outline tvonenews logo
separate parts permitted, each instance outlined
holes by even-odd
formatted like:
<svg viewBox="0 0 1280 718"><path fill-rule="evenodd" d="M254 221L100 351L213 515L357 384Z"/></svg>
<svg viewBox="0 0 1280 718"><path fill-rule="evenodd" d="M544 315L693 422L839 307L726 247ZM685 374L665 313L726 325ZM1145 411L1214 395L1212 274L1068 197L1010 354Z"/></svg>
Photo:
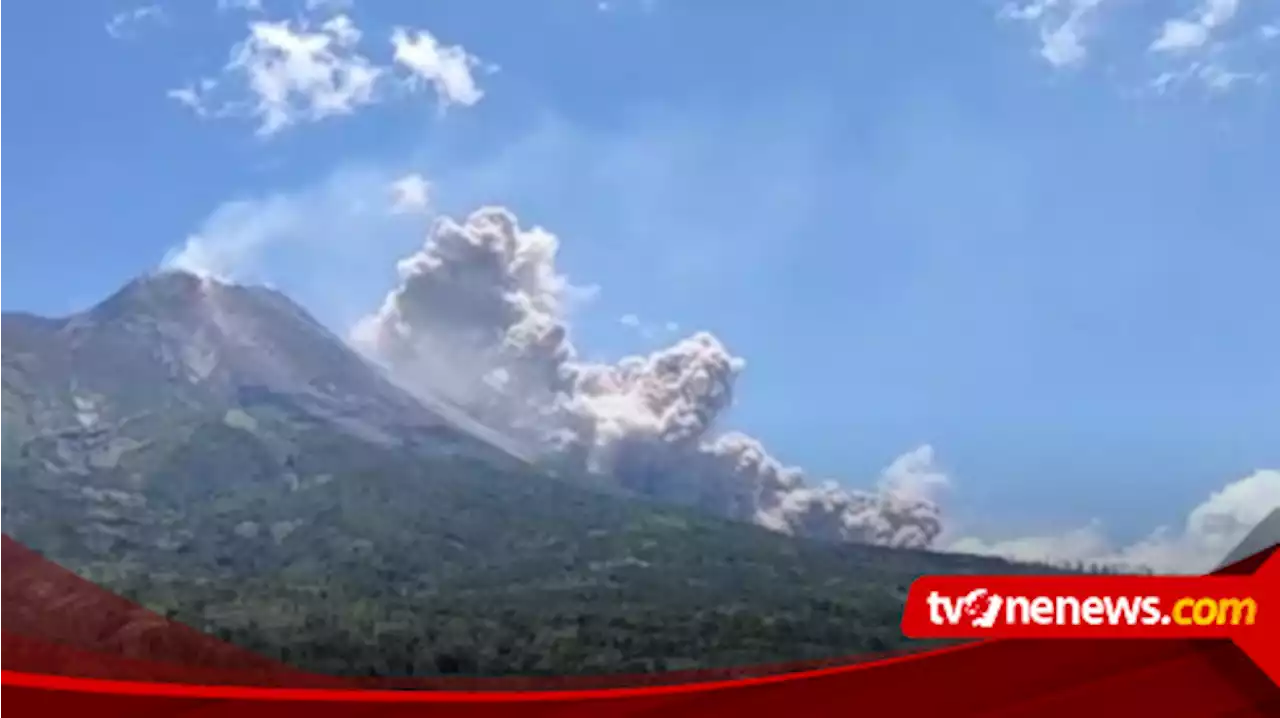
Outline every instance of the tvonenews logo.
<svg viewBox="0 0 1280 718"><path fill-rule="evenodd" d="M1256 600L1251 597L1181 597L1174 601L1170 610L1164 610L1161 596L1089 596L1082 598L1070 595L1046 596L1013 595L1007 596L992 592L986 588L977 588L962 596L947 596L934 589L925 596L932 625L966 625L987 630L999 623L1008 625L1129 626L1250 626L1255 624L1258 608Z"/></svg>
<svg viewBox="0 0 1280 718"><path fill-rule="evenodd" d="M1173 576L925 576L913 583L905 606L902 628L907 637L920 638L1089 637L1174 637L1237 638L1250 635L1265 635L1278 625L1271 605L1280 605L1271 580L1264 580L1261 574L1254 576L1177 577Z"/></svg>

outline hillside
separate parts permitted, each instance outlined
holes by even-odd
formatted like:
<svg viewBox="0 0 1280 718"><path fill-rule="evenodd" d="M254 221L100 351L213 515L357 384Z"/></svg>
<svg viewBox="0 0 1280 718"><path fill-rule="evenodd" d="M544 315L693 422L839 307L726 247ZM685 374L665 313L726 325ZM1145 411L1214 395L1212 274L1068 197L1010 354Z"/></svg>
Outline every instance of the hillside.
<svg viewBox="0 0 1280 718"><path fill-rule="evenodd" d="M6 533L62 565L153 610L262 654L308 670L355 675L526 674L631 672L815 659L905 647L897 626L907 585L921 573L1030 571L995 559L805 541L557 478L486 439L483 431L408 397L281 294L203 282L185 274L143 279L83 315L60 320L4 315L4 446L3 518Z"/></svg>

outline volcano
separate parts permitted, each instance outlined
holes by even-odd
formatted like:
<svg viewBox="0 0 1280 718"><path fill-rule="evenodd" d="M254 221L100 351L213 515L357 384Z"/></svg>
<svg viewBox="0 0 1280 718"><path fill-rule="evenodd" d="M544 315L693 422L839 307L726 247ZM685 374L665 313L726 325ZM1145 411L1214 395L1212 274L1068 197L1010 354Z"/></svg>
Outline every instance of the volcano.
<svg viewBox="0 0 1280 718"><path fill-rule="evenodd" d="M269 289L222 283L178 271L142 276L88 311L60 319L8 312L3 316L4 532L45 557L156 614L283 664L318 673L379 676L568 674L655 671L825 659L912 647L897 628L909 582L923 573L1003 573L1047 570L993 559L880 547L818 543L598 487L544 468L507 439L446 403L407 393L289 298Z"/></svg>

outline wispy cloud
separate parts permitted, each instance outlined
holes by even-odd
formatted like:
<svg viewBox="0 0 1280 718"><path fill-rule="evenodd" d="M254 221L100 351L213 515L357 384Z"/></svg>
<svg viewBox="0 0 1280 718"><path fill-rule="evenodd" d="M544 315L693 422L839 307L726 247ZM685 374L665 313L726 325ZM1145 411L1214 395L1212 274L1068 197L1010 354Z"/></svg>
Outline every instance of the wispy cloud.
<svg viewBox="0 0 1280 718"><path fill-rule="evenodd" d="M474 105L482 98L483 93L477 86L472 70L481 65L479 59L470 54L460 45L449 46L443 45L430 33L424 30L411 30L404 28L395 28L390 41L394 49L394 61L409 71L409 83L412 88L428 84L433 87L443 106L451 104Z"/></svg>
<svg viewBox="0 0 1280 718"><path fill-rule="evenodd" d="M1239 0L1201 0L1195 8L1175 16L1153 19L1146 12L1150 7L1107 0L1017 0L1003 6L998 17L1034 28L1038 38L1038 55L1054 69L1078 68L1094 60L1094 54L1122 76L1140 75L1135 83L1162 94L1191 83L1205 90L1220 92L1264 79L1268 65L1274 64L1275 55L1263 46L1280 29L1242 16ZM1241 30L1227 37L1226 30L1236 26ZM1108 40L1104 47L1100 41L1104 37Z"/></svg>
<svg viewBox="0 0 1280 718"><path fill-rule="evenodd" d="M1167 94L1190 83L1195 83L1213 92L1225 92L1242 84L1262 84L1266 78L1265 74L1258 72L1246 72L1230 70L1220 62L1208 61L1194 61L1180 68L1163 71L1150 82L1150 88L1158 94Z"/></svg>
<svg viewBox="0 0 1280 718"><path fill-rule="evenodd" d="M311 122L338 115L349 114L357 108L375 102L375 85L382 71L356 50L361 34L348 18L337 15L312 32L305 24L287 21L250 23L248 37L234 48L221 80L206 78L169 94L204 116L251 116L259 122L258 134L266 136L301 122ZM247 100L218 100L226 84L240 84L251 97Z"/></svg>
<svg viewBox="0 0 1280 718"><path fill-rule="evenodd" d="M390 188L392 196L391 212L398 214L420 213L426 211L430 205L430 184L421 174L412 173L399 178L390 184Z"/></svg>
<svg viewBox="0 0 1280 718"><path fill-rule="evenodd" d="M1038 35L1040 57L1054 67L1065 67L1078 65L1084 62L1088 54L1088 40L1098 21L1104 0L1030 0L1026 2L1009 3L1002 8L999 16L1005 19L1025 22L1035 27Z"/></svg>
<svg viewBox="0 0 1280 718"><path fill-rule="evenodd" d="M1165 21L1157 38L1152 42L1150 49L1154 52L1183 52L1204 46L1210 39L1214 31L1227 23L1237 14L1239 7L1239 0L1205 0L1191 17L1173 18Z"/></svg>
<svg viewBox="0 0 1280 718"><path fill-rule="evenodd" d="M129 10L119 12L110 18L105 27L106 32L113 38L122 39L132 36L142 24L164 21L165 15L161 7L155 4L142 6Z"/></svg>
<svg viewBox="0 0 1280 718"><path fill-rule="evenodd" d="M388 40L392 54L389 64L376 61L367 53L365 35L349 16L338 13L318 23L305 19L251 21L247 37L233 47L228 61L217 76L202 78L170 91L167 95L204 117L253 119L257 124L257 134L266 138L293 126L351 114L365 107L431 87L442 107L455 104L473 105L483 97L472 72L481 62L460 46L440 44L428 31L397 28Z"/></svg>
<svg viewBox="0 0 1280 718"><path fill-rule="evenodd" d="M1194 11L1186 15L1166 19L1148 48L1149 52L1162 58L1169 66L1151 82L1153 89L1162 94L1191 83L1219 93L1244 84L1261 84L1267 77L1267 68L1275 61L1274 48L1268 45L1268 25L1250 26L1241 15L1239 0L1202 0ZM1229 29L1239 29L1234 33L1228 34Z"/></svg>

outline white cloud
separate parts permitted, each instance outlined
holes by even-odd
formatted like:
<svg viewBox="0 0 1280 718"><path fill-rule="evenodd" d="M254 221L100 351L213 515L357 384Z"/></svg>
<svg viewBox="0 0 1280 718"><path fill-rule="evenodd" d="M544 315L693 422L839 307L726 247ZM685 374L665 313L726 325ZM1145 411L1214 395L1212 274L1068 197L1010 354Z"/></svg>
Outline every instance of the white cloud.
<svg viewBox="0 0 1280 718"><path fill-rule="evenodd" d="M460 46L441 46L429 32L396 29L390 39L393 63L409 70L407 77L394 77L390 66L377 63L361 49L366 37L348 15L338 13L317 24L307 20L255 21L248 25L248 36L232 48L230 58L218 78L206 78L169 91L167 95L204 117L239 117L257 120L257 134L266 137L296 125L350 114L395 96L390 90L397 87L411 91L425 87L434 87L442 107L452 104L474 105L483 95L470 71L481 62ZM335 8L332 2L313 6Z"/></svg>
<svg viewBox="0 0 1280 718"><path fill-rule="evenodd" d="M1177 18L1166 20L1158 37L1152 42L1150 49L1155 52L1181 52L1204 46L1209 40L1214 30L1229 22L1236 14L1239 8L1239 0L1204 0L1195 14L1189 18Z"/></svg>
<svg viewBox="0 0 1280 718"><path fill-rule="evenodd" d="M419 213L429 209L431 184L419 174L413 173L399 178L392 183L390 188L392 195L391 211L398 214Z"/></svg>
<svg viewBox="0 0 1280 718"><path fill-rule="evenodd" d="M1222 38L1223 30L1231 23L1239 23L1240 0L1201 0L1195 11L1185 16L1166 20L1147 49L1153 54L1165 58L1172 64L1152 82L1153 89L1163 94L1193 81L1209 91L1221 93L1243 84L1261 84L1267 77L1263 68L1269 63L1268 48L1271 25L1261 25L1254 31L1242 31L1229 38Z"/></svg>
<svg viewBox="0 0 1280 718"><path fill-rule="evenodd" d="M201 117L208 115L209 109L203 99L208 93L213 91L216 86L216 81L210 78L204 78L199 81L180 88L171 89L166 93L168 97L187 107Z"/></svg>
<svg viewBox="0 0 1280 718"><path fill-rule="evenodd" d="M1192 12L1160 21L1153 29L1149 15L1123 12L1136 9L1135 5L1109 0L1016 0L1003 6L998 17L1031 26L1038 33L1040 57L1055 68L1079 67L1098 53L1109 71L1122 78L1137 73L1137 82L1163 94L1190 83L1214 93L1263 80L1267 61L1260 49L1271 35L1266 24L1225 39L1222 32L1231 22L1239 22L1240 0L1201 0ZM1105 35L1106 45L1099 42Z"/></svg>
<svg viewBox="0 0 1280 718"><path fill-rule="evenodd" d="M641 323L639 318L637 315L628 313L620 317L619 322L624 326L635 328L640 327Z"/></svg>
<svg viewBox="0 0 1280 718"><path fill-rule="evenodd" d="M1108 539L1101 525L1095 521L1086 526L1060 534L1023 537L998 541L986 541L971 537L956 540L947 546L948 551L993 555L1019 560L1094 564L1124 568L1149 568L1160 573L1203 573L1212 569L1247 536L1249 532L1273 511L1280 508L1280 470L1260 470L1227 485L1190 511L1180 532L1162 528L1130 546L1116 547Z"/></svg>
<svg viewBox="0 0 1280 718"><path fill-rule="evenodd" d="M110 18L105 27L107 33L113 38L122 39L131 35L139 25L148 22L155 22L162 21L165 16L161 6L152 4L138 7L131 10L121 11Z"/></svg>
<svg viewBox="0 0 1280 718"><path fill-rule="evenodd" d="M410 72L409 85L431 84L435 89L444 107L449 104L473 105L482 98L483 93L477 86L471 70L481 65L477 57L470 55L462 46L442 46L432 34L424 30L410 30L403 28L395 28L390 41L394 49L394 61Z"/></svg>
<svg viewBox="0 0 1280 718"><path fill-rule="evenodd" d="M1272 40L1280 36L1280 24L1267 24L1259 28L1259 34L1263 40Z"/></svg>
<svg viewBox="0 0 1280 718"><path fill-rule="evenodd" d="M263 21L250 23L248 37L234 47L221 80L204 79L197 87L192 85L169 92L171 96L205 116L250 116L258 121L258 135L268 136L301 122L312 122L348 113L376 101L376 83L382 71L354 48L362 36L348 17L336 15L312 32L305 23ZM218 102L217 95L229 84L242 84L251 97L249 101Z"/></svg>
<svg viewBox="0 0 1280 718"><path fill-rule="evenodd" d="M1097 17L1104 0L1029 0L1025 2L1015 2L1006 4L999 13L1002 18L1025 22L1035 27L1039 38L1039 56L1055 67L1075 66L1083 62L1088 54L1087 41L1097 21Z"/></svg>
<svg viewBox="0 0 1280 718"><path fill-rule="evenodd" d="M326 20L321 26L322 30L332 37L340 47L352 47L360 41L362 34L348 16L339 14Z"/></svg>
<svg viewBox="0 0 1280 718"><path fill-rule="evenodd" d="M1150 50L1155 51L1181 51L1202 46L1208 39L1210 28L1198 22L1191 22L1183 20L1169 20L1162 30L1160 35L1152 44Z"/></svg>

